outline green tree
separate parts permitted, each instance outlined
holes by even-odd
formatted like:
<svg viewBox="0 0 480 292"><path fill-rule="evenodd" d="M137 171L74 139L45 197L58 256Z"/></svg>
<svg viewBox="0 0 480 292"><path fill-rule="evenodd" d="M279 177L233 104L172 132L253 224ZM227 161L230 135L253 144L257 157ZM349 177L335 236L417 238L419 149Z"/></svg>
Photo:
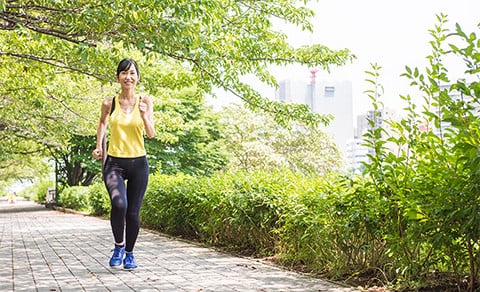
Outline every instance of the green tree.
<svg viewBox="0 0 480 292"><path fill-rule="evenodd" d="M216 87L223 88L239 96L252 108L267 110L273 113L279 121L288 122L291 118L303 119L311 123L327 122L327 118L309 113L308 107L279 104L261 97L257 92L241 81L243 75L254 74L263 82L271 85L277 83L267 70L269 64L284 65L296 63L328 69L331 65L343 65L353 57L348 50L334 51L321 45L293 48L287 43L285 35L273 29L271 20L276 17L305 29L312 29L307 19L313 15L312 11L302 6L305 1L285 0L273 2L257 1L170 1L103 1L87 0L75 1L62 0L58 1L2 1L0 31L0 71L3 77L0 92L0 129L3 137L11 135L53 147L62 147L68 139L63 133L82 134L92 128L96 121L93 116L96 97L111 94L115 68L117 61L134 50L139 52L134 57L145 55L148 60L143 65L154 63L159 66L167 60L176 62L194 73L192 80L176 77L175 72L165 73L163 80L155 84L156 77L152 75L146 79L145 90L150 93L157 91L156 87L178 86L181 82L196 83L206 94ZM5 146L12 149L2 153L2 161L10 160L9 153L21 152L16 143ZM174 79L177 83L169 84L168 79Z"/></svg>
<svg viewBox="0 0 480 292"><path fill-rule="evenodd" d="M90 185L101 171L101 164L94 161L92 159L91 153L95 147L96 141L96 136L84 136L72 134L70 137L66 147L58 148L50 148L51 154L54 159L56 164L57 178L59 183L63 186L86 186Z"/></svg>
<svg viewBox="0 0 480 292"><path fill-rule="evenodd" d="M272 3L259 1L250 2L242 1L131 1L127 2L119 1L100 2L89 0L85 1L45 1L21 3L8 1L2 14L4 22L1 27L5 43L9 44L2 53L3 58L10 58L30 64L39 63L50 65L66 70L78 71L105 80L111 80L110 70L117 60L118 47L106 50L99 44L119 44L128 50L135 48L145 53L153 54L157 53L166 58L185 62L200 78L202 88L209 89L214 85L230 89L253 105L270 104L256 99L260 97L239 81L241 76L252 73L268 84L276 83L266 69L268 64L285 64L296 63L327 68L332 64L341 65L351 58L348 50L334 51L319 45L294 49L287 44L285 35L272 29L271 18L280 18L306 29L312 29L307 19L313 15L312 11L301 6L297 7L299 1L284 1Z"/></svg>
<svg viewBox="0 0 480 292"><path fill-rule="evenodd" d="M248 170L265 168L269 169L287 167L294 171L309 175L324 175L329 172L340 169L342 165L342 157L332 138L319 127L310 127L299 122L293 122L290 127L285 127L275 122L269 115L254 113L238 105L225 108L222 114L225 131L226 149L230 156L229 168Z"/></svg>
<svg viewBox="0 0 480 292"><path fill-rule="evenodd" d="M204 95L198 88L192 87L170 92L170 98L166 98L162 104L157 108L157 122L160 138L146 141L147 152L152 165L152 170L167 174L174 174L179 172L196 175L208 175L221 168L226 164L226 159L222 149L223 142L217 115L213 113L210 107L205 106Z"/></svg>
<svg viewBox="0 0 480 292"><path fill-rule="evenodd" d="M16 173L16 177L28 177L27 170L39 164L30 162L31 158L40 161L45 161L42 157L52 157L47 149L53 149L61 151L68 141L71 134L75 133L84 134L88 131L92 131L94 121L93 114L97 113L98 104L92 93L102 97L102 86L98 81L82 74L56 72L53 67L43 64L36 64L36 66L25 65L26 69L17 71L17 64L12 59L0 63L0 72L7 72L7 79L0 89L2 96L0 110L0 123L4 125L0 131L2 137L2 160L7 161L14 159L22 171ZM45 75L50 75L48 81L44 83ZM7 172L12 173L12 169L6 169ZM23 154L13 157L14 153Z"/></svg>

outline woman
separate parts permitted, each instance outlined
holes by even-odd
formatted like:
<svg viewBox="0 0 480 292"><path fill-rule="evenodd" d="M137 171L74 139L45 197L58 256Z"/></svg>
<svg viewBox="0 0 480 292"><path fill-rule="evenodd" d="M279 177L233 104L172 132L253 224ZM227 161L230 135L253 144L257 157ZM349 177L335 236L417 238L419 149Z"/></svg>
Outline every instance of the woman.
<svg viewBox="0 0 480 292"><path fill-rule="evenodd" d="M153 114L153 105L151 99L147 96L136 96L135 87L140 78L138 66L133 59L124 59L118 64L117 73L117 79L121 87L121 93L115 98L108 98L103 101L101 108L101 114L97 129L97 139L96 148L93 152L94 159L100 159L106 155L106 159L103 169L103 179L111 200L111 212L110 221L113 235L115 242L113 254L109 262L110 266L114 268L122 267L129 270L138 268L132 252L139 232L140 222L140 210L148 182L149 170L143 138L144 133L151 139L155 134ZM107 154L102 147L102 140L104 139L108 122L110 123L110 139Z"/></svg>

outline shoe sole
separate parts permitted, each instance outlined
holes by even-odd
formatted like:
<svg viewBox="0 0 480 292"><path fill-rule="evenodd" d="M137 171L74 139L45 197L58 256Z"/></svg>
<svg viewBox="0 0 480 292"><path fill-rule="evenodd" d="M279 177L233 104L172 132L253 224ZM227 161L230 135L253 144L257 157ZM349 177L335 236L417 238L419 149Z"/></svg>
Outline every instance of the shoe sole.
<svg viewBox="0 0 480 292"><path fill-rule="evenodd" d="M121 269L122 267L122 265L117 265L119 266L110 266L111 268L116 269Z"/></svg>

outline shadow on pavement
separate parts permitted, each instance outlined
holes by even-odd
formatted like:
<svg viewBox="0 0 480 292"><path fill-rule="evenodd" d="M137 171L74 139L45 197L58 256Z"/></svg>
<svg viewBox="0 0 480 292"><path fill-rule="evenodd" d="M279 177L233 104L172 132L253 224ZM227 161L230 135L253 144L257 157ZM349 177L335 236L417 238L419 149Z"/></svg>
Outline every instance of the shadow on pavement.
<svg viewBox="0 0 480 292"><path fill-rule="evenodd" d="M43 205L27 200L23 198L17 198L16 202L12 204L13 203L9 203L6 199L1 198L0 201L0 213L7 213L28 212L44 210L50 210Z"/></svg>

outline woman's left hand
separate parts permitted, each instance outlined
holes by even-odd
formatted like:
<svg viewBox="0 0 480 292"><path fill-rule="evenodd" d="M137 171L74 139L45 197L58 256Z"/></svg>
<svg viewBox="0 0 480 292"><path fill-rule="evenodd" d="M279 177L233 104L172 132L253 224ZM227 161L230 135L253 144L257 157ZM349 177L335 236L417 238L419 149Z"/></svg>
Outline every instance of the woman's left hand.
<svg viewBox="0 0 480 292"><path fill-rule="evenodd" d="M151 99L147 96L142 98L141 96L139 99L139 105L138 105L141 116L144 122L145 128L146 133L149 138L153 137L155 133L154 122L153 107Z"/></svg>
<svg viewBox="0 0 480 292"><path fill-rule="evenodd" d="M148 109L148 105L144 100L143 102L142 97L140 97L139 100L139 109L141 114L143 115L147 113Z"/></svg>

